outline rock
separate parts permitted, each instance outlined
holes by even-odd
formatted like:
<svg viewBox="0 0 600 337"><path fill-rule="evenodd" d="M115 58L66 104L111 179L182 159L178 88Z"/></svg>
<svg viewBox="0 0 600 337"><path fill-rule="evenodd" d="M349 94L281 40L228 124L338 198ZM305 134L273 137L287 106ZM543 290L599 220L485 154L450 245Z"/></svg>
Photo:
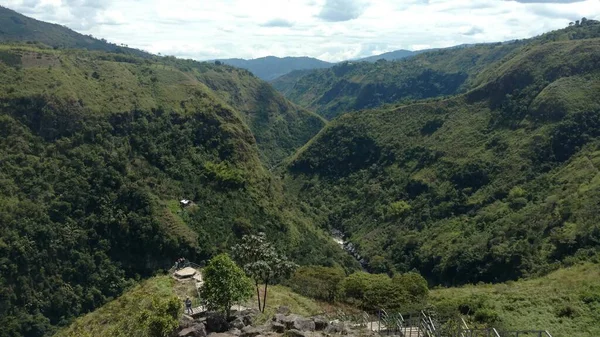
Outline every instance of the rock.
<svg viewBox="0 0 600 337"><path fill-rule="evenodd" d="M291 312L290 308L287 306L281 306L277 309L276 313L279 314L285 315L289 315Z"/></svg>
<svg viewBox="0 0 600 337"><path fill-rule="evenodd" d="M313 319L315 326L315 330L318 331L323 331L328 327L329 323L325 318L321 317L314 317Z"/></svg>
<svg viewBox="0 0 600 337"><path fill-rule="evenodd" d="M331 322L325 330L326 333L331 334L340 334L344 335L348 334L349 329L345 323L343 322Z"/></svg>
<svg viewBox="0 0 600 337"><path fill-rule="evenodd" d="M273 317L272 321L283 323L285 321L286 317L285 315L281 314L275 314Z"/></svg>
<svg viewBox="0 0 600 337"><path fill-rule="evenodd" d="M247 326L248 325L252 325L254 316L252 316L246 315L248 316L243 316L242 318L243 324Z"/></svg>
<svg viewBox="0 0 600 337"><path fill-rule="evenodd" d="M242 329L240 337L255 337L262 334L265 330L265 328L263 327L257 327L247 326Z"/></svg>
<svg viewBox="0 0 600 337"><path fill-rule="evenodd" d="M306 337L304 333L300 331L295 329L293 329L286 331L284 334L285 337Z"/></svg>
<svg viewBox="0 0 600 337"><path fill-rule="evenodd" d="M182 330L178 333L178 337L206 337L207 335L206 330L204 324L196 324L192 326Z"/></svg>
<svg viewBox="0 0 600 337"><path fill-rule="evenodd" d="M252 308L247 308L249 309L242 310L240 313L240 315L245 316L250 316L254 317L258 315L259 313L260 312L256 309Z"/></svg>
<svg viewBox="0 0 600 337"><path fill-rule="evenodd" d="M182 330L186 328L188 328L194 325L195 323L194 319L193 318L186 315L182 315L180 319L179 325L179 329Z"/></svg>
<svg viewBox="0 0 600 337"><path fill-rule="evenodd" d="M314 331L315 329L315 323L313 320L306 318L298 316L293 322L293 329L295 329L301 331Z"/></svg>
<svg viewBox="0 0 600 337"><path fill-rule="evenodd" d="M215 332L219 333L228 331L229 329L229 325L223 314L218 313L214 313L214 312L209 314L206 318L206 329L211 332Z"/></svg>
<svg viewBox="0 0 600 337"><path fill-rule="evenodd" d="M233 321L229 323L230 327L240 330L244 328L246 325L250 325L245 323L243 318L242 317L238 317L233 320Z"/></svg>
<svg viewBox="0 0 600 337"><path fill-rule="evenodd" d="M242 332L238 329L236 328L232 328L234 329L229 330L227 333L234 336L240 336Z"/></svg>
<svg viewBox="0 0 600 337"><path fill-rule="evenodd" d="M188 267L175 271L174 276L180 279L190 278L194 276L195 275L197 271L193 268Z"/></svg>
<svg viewBox="0 0 600 337"><path fill-rule="evenodd" d="M211 333L207 336L210 337L232 337L235 336L229 333Z"/></svg>
<svg viewBox="0 0 600 337"><path fill-rule="evenodd" d="M276 321L271 323L271 328L274 332L281 333L285 332L285 326L283 323Z"/></svg>
<svg viewBox="0 0 600 337"><path fill-rule="evenodd" d="M287 331L294 328L294 320L299 316L295 315L290 315L288 316L284 316L281 320L280 322L285 325Z"/></svg>

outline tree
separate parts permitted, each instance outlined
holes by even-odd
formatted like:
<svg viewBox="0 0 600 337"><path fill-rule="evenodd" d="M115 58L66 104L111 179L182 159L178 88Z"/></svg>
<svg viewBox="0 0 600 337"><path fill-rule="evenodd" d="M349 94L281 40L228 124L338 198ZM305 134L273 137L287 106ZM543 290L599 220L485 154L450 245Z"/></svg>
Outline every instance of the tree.
<svg viewBox="0 0 600 337"><path fill-rule="evenodd" d="M204 278L204 283L200 290L200 295L207 306L209 310L214 310L223 312L229 318L231 307L234 303L248 299L252 293L252 283L245 275L243 271L235 264L227 254L222 254L211 259L203 274Z"/></svg>
<svg viewBox="0 0 600 337"><path fill-rule="evenodd" d="M261 312L264 312L266 305L268 286L271 283L277 282L280 278L288 278L297 267L297 265L289 261L284 255L278 254L273 245L268 242L264 233L260 233L257 235L245 235L242 239L241 243L233 247L233 254L248 276L254 280L257 296L258 307ZM261 305L259 286L260 283L264 284L263 300Z"/></svg>

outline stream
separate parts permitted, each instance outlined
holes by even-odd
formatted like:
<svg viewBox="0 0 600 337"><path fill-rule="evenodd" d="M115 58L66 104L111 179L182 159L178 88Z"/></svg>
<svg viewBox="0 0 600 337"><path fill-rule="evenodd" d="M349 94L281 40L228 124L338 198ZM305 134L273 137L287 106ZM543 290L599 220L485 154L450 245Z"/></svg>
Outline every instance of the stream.
<svg viewBox="0 0 600 337"><path fill-rule="evenodd" d="M351 242L344 239L344 233L337 229L332 229L331 234L332 240L338 244L343 249L355 259L360 264L363 269L366 267L366 262L364 258L359 254L357 249L355 245Z"/></svg>

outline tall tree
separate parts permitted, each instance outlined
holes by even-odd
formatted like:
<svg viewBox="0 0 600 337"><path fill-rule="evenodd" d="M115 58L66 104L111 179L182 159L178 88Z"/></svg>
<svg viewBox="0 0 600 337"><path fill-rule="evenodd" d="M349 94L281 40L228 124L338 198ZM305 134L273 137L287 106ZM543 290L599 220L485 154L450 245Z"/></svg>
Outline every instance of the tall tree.
<svg viewBox="0 0 600 337"><path fill-rule="evenodd" d="M278 253L273 245L267 239L265 233L260 233L256 235L245 235L242 239L241 243L233 247L233 254L248 276L254 280L257 296L258 307L261 312L264 312L266 305L268 286L282 278L289 277L293 271L297 268L296 264L288 260L286 256ZM264 284L263 300L261 301L259 288L261 283Z"/></svg>
<svg viewBox="0 0 600 337"><path fill-rule="evenodd" d="M251 280L247 278L243 271L231 259L227 254L222 254L211 259L204 271L204 283L200 290L200 295L207 306L209 310L214 310L223 312L229 318L230 312L231 307L234 303L248 299L252 294L252 285Z"/></svg>

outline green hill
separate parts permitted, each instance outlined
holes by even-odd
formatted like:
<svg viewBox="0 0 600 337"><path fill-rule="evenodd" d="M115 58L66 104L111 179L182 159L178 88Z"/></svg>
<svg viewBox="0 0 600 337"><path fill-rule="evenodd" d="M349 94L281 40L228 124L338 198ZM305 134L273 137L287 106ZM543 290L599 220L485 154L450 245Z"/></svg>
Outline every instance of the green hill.
<svg viewBox="0 0 600 337"><path fill-rule="evenodd" d="M21 42L40 43L57 48L77 48L121 53L134 55L140 57L152 57L152 54L135 49L110 43L103 39L98 39L91 36L80 34L64 26L49 23L33 19L25 16L10 9L0 6L0 42L12 42L16 41Z"/></svg>
<svg viewBox="0 0 600 337"><path fill-rule="evenodd" d="M307 142L311 138L324 126L324 121L316 115L292 105L267 84L246 71L225 66L219 67L190 60L178 60L172 57L161 58L138 50L120 46L77 33L65 27L32 19L4 7L0 7L0 42L18 41L23 42L40 43L57 48L72 48L105 51L151 59L192 74L190 75L203 82L216 92L223 100L241 113L245 123L249 126L257 141L261 154L261 159L271 167L277 164ZM298 58L299 66L309 66L310 62ZM289 62L293 60L280 59Z"/></svg>
<svg viewBox="0 0 600 337"><path fill-rule="evenodd" d="M496 68L494 73L481 73L490 78L488 82L465 94L448 99L346 114L333 121L292 159L285 174L288 193L311 212L318 225L340 229L346 233L365 259L369 270L378 272L418 270L434 284L454 285L475 282L501 282L552 270L567 262L597 256L600 231L598 215L594 210L600 199L599 170L600 166L600 100L595 93L600 87L600 39L588 39L529 45Z"/></svg>
<svg viewBox="0 0 600 337"><path fill-rule="evenodd" d="M357 62L345 62L328 69L314 70L297 78L283 77L272 82L273 86L285 94L287 98L300 105L313 110L327 119L331 119L346 112L377 107L387 103L452 95L465 91L470 85L470 80L489 64L500 59L515 50L516 44L498 45L483 45L475 47L443 50L425 53L406 59L397 61Z"/></svg>
<svg viewBox="0 0 600 337"><path fill-rule="evenodd" d="M157 270L170 267L179 255L198 262L230 247L243 233L264 231L300 263L353 264L335 244L283 199L281 183L269 173L260 159L260 152L253 134L245 122L249 118L224 101L222 92L215 92L199 80L213 72L236 79L240 71L230 67L203 64L169 58L151 60L118 54L72 50L56 50L10 45L0 47L0 221L0 300L0 336L45 336L74 317L90 311L117 295L134 280L149 276ZM264 105L280 105L279 95L265 96ZM182 197L194 201L194 205L181 211L178 202ZM269 110L270 115L283 120L275 111Z"/></svg>
<svg viewBox="0 0 600 337"><path fill-rule="evenodd" d="M219 95L229 104L242 114L243 119L250 128L258 144L263 161L270 167L277 165L285 158L291 155L319 132L326 123L324 119L314 113L298 107L288 101L267 83L253 76L249 72L225 66L219 67L207 67L198 72L197 78Z"/></svg>
<svg viewBox="0 0 600 337"><path fill-rule="evenodd" d="M480 77L488 75L505 60L521 52L522 48L554 41L582 39L600 37L600 24L592 20L588 20L580 25L548 33L532 39L502 43L460 46L452 48L430 51L405 59L391 62L383 60L374 63L364 62L345 62L326 69L292 73L272 81L272 85L284 94L287 98L301 106L315 111L328 120L346 112L379 107L385 104L401 102L406 103L410 101L461 94L483 83Z"/></svg>
<svg viewBox="0 0 600 337"><path fill-rule="evenodd" d="M470 327L482 324L490 324L501 330L547 330L555 337L591 337L600 335L600 327L597 323L600 318L600 267L596 264L583 264L559 270L541 278L530 279L493 285L489 284L471 285L458 288L435 289L430 292L430 300L440 314L457 314L468 315L472 318Z"/></svg>

